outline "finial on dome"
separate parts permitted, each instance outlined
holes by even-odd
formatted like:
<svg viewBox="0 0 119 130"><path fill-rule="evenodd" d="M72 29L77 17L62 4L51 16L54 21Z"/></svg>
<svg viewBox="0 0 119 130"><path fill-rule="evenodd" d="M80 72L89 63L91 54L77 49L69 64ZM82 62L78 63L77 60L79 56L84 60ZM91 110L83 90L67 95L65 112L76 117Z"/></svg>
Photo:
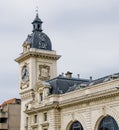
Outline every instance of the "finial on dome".
<svg viewBox="0 0 119 130"><path fill-rule="evenodd" d="M38 15L39 9L37 5L36 8L36 15Z"/></svg>

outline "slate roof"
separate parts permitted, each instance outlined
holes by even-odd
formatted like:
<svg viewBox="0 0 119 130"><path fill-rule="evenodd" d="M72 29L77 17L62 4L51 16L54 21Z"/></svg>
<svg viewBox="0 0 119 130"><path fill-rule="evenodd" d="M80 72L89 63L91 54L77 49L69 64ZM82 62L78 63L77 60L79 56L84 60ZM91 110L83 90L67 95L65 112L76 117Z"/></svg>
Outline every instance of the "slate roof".
<svg viewBox="0 0 119 130"><path fill-rule="evenodd" d="M115 73L115 74L110 75L97 79L92 81L88 83L88 86L90 86L102 83L107 82L111 80L113 80L119 78L119 73Z"/></svg>
<svg viewBox="0 0 119 130"><path fill-rule="evenodd" d="M50 92L50 94L62 94L67 93L81 88L88 87L92 87L90 86L95 85L103 83L119 78L119 73L114 73L116 74L109 75L95 80L91 80L78 78L68 78L63 76L59 76L55 78L48 81L48 83L49 83L51 87Z"/></svg>
<svg viewBox="0 0 119 130"><path fill-rule="evenodd" d="M50 94L62 94L66 93L70 91L73 91L76 87L78 84L84 83L88 83L90 81L86 79L74 78L68 78L63 76L59 76L55 78L48 81L51 87L50 92Z"/></svg>
<svg viewBox="0 0 119 130"><path fill-rule="evenodd" d="M33 24L37 22L38 23L42 23L41 19L39 18L38 13L37 13L35 18L32 23Z"/></svg>

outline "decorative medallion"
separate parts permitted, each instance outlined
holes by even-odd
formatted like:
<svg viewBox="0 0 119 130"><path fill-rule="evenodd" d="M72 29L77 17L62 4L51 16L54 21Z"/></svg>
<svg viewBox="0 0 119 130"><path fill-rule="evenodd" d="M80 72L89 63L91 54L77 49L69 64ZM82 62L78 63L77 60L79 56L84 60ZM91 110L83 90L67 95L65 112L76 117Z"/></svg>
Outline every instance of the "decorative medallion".
<svg viewBox="0 0 119 130"><path fill-rule="evenodd" d="M39 75L38 79L44 81L45 80L49 80L50 78L50 67L46 65L39 65Z"/></svg>

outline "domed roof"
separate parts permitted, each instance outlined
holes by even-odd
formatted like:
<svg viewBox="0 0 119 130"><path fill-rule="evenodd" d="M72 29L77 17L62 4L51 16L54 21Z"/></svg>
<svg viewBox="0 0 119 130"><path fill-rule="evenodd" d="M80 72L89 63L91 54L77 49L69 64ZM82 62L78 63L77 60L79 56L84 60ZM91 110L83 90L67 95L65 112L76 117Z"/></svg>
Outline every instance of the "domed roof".
<svg viewBox="0 0 119 130"><path fill-rule="evenodd" d="M42 32L42 27L41 29L42 22L38 16L38 14L36 14L36 17L32 23L33 25L33 33L27 36L27 38L24 43L25 44L30 44L30 48L42 49L46 50L50 50L51 51L52 50L52 46L51 42L49 38L46 34Z"/></svg>

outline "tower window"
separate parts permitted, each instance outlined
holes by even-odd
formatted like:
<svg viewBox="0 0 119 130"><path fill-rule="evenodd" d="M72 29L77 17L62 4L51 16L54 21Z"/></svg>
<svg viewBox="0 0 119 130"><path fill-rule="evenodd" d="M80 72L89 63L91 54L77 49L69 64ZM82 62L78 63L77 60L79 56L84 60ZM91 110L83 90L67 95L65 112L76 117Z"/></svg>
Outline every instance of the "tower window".
<svg viewBox="0 0 119 130"><path fill-rule="evenodd" d="M37 115L34 115L34 123L37 123Z"/></svg>
<svg viewBox="0 0 119 130"><path fill-rule="evenodd" d="M44 121L47 121L47 112L45 112L44 115Z"/></svg>
<svg viewBox="0 0 119 130"><path fill-rule="evenodd" d="M38 23L38 28L39 30L40 26Z"/></svg>
<svg viewBox="0 0 119 130"><path fill-rule="evenodd" d="M35 29L35 25L33 25L34 30Z"/></svg>
<svg viewBox="0 0 119 130"><path fill-rule="evenodd" d="M40 101L43 101L43 93L40 93L39 97L40 95Z"/></svg>

